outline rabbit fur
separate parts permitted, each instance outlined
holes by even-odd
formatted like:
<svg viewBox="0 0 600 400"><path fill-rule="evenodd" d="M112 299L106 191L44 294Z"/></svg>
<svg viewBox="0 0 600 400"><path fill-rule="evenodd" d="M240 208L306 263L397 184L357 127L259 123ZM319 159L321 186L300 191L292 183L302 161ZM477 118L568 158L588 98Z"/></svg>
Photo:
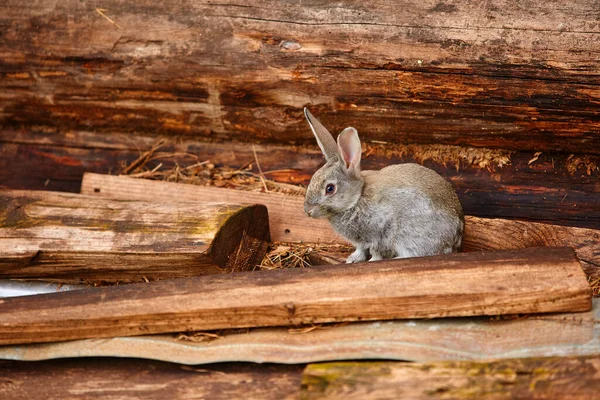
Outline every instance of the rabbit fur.
<svg viewBox="0 0 600 400"><path fill-rule="evenodd" d="M304 206L305 212L313 218L327 218L336 232L354 245L356 249L347 259L347 263L395 258L415 257L450 253L460 250L464 226L464 216L460 202L451 184L433 170L414 163L391 165L377 171L360 171L361 146L357 131L351 127L344 129L338 137L337 143L327 129L305 108L305 115L321 149L326 159L326 164L313 174L307 189Z"/></svg>

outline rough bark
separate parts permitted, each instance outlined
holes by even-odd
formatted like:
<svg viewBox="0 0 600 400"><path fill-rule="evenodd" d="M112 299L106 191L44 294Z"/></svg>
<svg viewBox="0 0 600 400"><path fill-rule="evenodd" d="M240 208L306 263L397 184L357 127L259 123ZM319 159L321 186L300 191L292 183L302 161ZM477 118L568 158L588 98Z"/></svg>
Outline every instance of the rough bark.
<svg viewBox="0 0 600 400"><path fill-rule="evenodd" d="M82 279L106 281L156 279L251 270L263 259L269 240L267 209L262 205L252 206L218 204L157 204L149 202L104 199L74 194L39 191L0 191L0 276L7 278L45 278L75 281Z"/></svg>
<svg viewBox="0 0 600 400"><path fill-rule="evenodd" d="M590 310L592 302L588 284L573 251L567 248L535 248L533 249L459 254L347 265L325 266L186 278L147 283L116 286L0 300L0 344L37 343L99 337L107 337L200 330L291 325L350 321L553 312Z"/></svg>
<svg viewBox="0 0 600 400"><path fill-rule="evenodd" d="M99 9L97 4L77 0L28 2L9 0L0 5L2 36L0 44L0 123L8 126L56 130L64 134L77 129L129 133L145 132L284 143L313 143L302 116L302 107L308 105L334 132L353 124L365 138L399 143L448 144L532 151L560 151L600 155L600 122L597 116L600 36L596 22L598 11L594 0L547 2L537 0L518 5L502 0L450 4L434 0L405 2L400 6L389 0L372 1L367 8L362 1L295 3L251 0L231 3L179 0L173 2L106 0Z"/></svg>

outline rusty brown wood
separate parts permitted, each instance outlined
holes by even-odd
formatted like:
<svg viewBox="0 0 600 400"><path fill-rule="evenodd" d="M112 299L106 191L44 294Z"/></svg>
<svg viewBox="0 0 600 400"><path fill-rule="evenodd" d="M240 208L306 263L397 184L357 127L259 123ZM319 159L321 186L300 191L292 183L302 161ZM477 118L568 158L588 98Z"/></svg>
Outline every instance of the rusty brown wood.
<svg viewBox="0 0 600 400"><path fill-rule="evenodd" d="M168 278L251 270L262 260L269 242L267 211L263 205L249 206L229 204L188 204L174 205L135 201L105 199L68 193L37 191L0 191L0 276L7 278L47 278L68 281L88 280L121 281Z"/></svg>
<svg viewBox="0 0 600 400"><path fill-rule="evenodd" d="M367 138L398 143L449 144L533 151L562 151L600 154L600 124L597 117L600 33L593 21L598 15L594 1L548 3L538 0L521 7L503 0L477 1L457 5L434 1L408 1L400 13L394 0L377 0L365 7L362 2L299 4L252 0L242 4L179 0L167 3L150 0L130 4L117 0L106 0L100 13L95 5L73 0L57 3L47 0L27 4L14 0L1 3L3 37L0 47L0 101L2 125L56 131L66 134L73 130L131 133L144 132L223 139L236 139L280 143L314 143L302 116L302 106L309 105L335 131L352 124Z"/></svg>
<svg viewBox="0 0 600 400"><path fill-rule="evenodd" d="M61 293L0 299L0 344L36 343L100 337L129 336L155 333L352 321L530 313L587 311L591 309L591 294L584 273L572 250L568 248L534 248L530 249L458 254L366 263L214 275L90 289Z"/></svg>

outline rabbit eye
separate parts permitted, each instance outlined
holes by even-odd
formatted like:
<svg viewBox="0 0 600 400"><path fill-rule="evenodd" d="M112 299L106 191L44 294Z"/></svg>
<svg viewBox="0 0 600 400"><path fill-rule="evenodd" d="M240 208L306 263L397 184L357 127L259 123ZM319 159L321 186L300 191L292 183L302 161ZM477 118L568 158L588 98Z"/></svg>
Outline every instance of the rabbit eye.
<svg viewBox="0 0 600 400"><path fill-rule="evenodd" d="M325 192L326 195L330 195L334 194L336 190L336 186L333 184L327 184Z"/></svg>

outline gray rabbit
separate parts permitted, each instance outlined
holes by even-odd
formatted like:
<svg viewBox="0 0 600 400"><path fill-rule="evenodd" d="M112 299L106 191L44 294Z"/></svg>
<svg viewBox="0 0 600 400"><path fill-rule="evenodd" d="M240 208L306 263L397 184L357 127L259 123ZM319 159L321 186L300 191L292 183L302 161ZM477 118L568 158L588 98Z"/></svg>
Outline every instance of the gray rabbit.
<svg viewBox="0 0 600 400"><path fill-rule="evenodd" d="M361 145L357 130L351 127L345 128L338 136L337 143L327 129L305 108L305 115L321 149L326 159L326 164L313 174L307 189L304 206L305 212L312 218L327 218L335 230L357 248L347 259L347 263L395 258L415 257L451 253L460 249L464 227L464 219L462 207L452 185L431 169L413 163L390 165L378 171L360 171Z"/></svg>

